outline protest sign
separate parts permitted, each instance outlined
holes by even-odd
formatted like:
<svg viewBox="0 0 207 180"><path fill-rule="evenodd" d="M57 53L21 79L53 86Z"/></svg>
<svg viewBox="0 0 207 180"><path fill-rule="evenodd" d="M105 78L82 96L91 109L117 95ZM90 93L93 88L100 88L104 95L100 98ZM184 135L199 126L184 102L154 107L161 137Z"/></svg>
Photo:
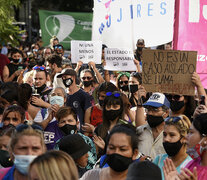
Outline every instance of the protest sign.
<svg viewBox="0 0 207 180"><path fill-rule="evenodd" d="M144 50L143 53L142 76L143 87L144 86L148 92L153 92L172 93L186 95L195 95L195 88L191 81L192 74L196 71L196 66L197 52L193 51L176 51L168 50L170 51L164 50Z"/></svg>
<svg viewBox="0 0 207 180"><path fill-rule="evenodd" d="M97 64L101 64L102 48L102 42L100 41L71 41L71 59L72 63L78 63L76 62L81 61L85 64L86 64L91 61L95 62Z"/></svg>
<svg viewBox="0 0 207 180"><path fill-rule="evenodd" d="M137 40L140 38L144 38L146 47L157 46L172 41L173 37L174 13L174 8L175 0L116 0L94 0L93 17L93 21L92 40L100 40L110 48L130 48L135 49Z"/></svg>
<svg viewBox="0 0 207 180"><path fill-rule="evenodd" d="M52 36L56 36L59 40L60 44L62 44L65 49L70 49L70 44L71 40L91 40L92 20L92 13L68 12L49 11L43 10L39 10L39 15L41 31L43 43L44 43L43 46L49 46L50 44L50 40Z"/></svg>
<svg viewBox="0 0 207 180"><path fill-rule="evenodd" d="M207 4L206 0L182 0L180 1L176 1L175 22L174 39L173 43L174 47L173 48L177 50L186 50L190 51L191 50L196 51L198 52L197 63L197 69L196 71L199 75L201 80L204 87L207 88L207 48L206 44L207 40Z"/></svg>
<svg viewBox="0 0 207 180"><path fill-rule="evenodd" d="M104 48L105 52L104 57L105 55L106 66L104 66L104 69L112 71L136 71L136 64L135 66L133 59L134 61L134 55L132 50L123 49L109 48Z"/></svg>

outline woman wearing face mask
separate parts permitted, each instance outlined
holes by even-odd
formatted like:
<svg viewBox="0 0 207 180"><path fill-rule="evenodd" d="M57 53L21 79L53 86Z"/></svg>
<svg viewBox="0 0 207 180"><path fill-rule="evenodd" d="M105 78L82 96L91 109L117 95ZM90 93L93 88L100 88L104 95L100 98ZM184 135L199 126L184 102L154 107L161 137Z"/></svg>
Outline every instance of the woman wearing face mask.
<svg viewBox="0 0 207 180"><path fill-rule="evenodd" d="M13 161L14 159L14 164L15 165L10 168L1 169L0 172L0 179L5 180L17 180L15 179L27 180L28 178L28 169L30 164L33 160L35 158L39 155L43 154L46 150L44 142L43 134L40 126L34 125L29 126L24 124L25 125L21 125L16 128L16 132L14 133L10 142L9 150L12 158Z"/></svg>
<svg viewBox="0 0 207 180"><path fill-rule="evenodd" d="M58 129L57 121L55 117L55 115L59 108L64 106L67 96L65 90L61 87L57 87L51 92L49 100L51 107L52 108L47 109L43 108L38 112L34 120L34 122L38 123L39 124L43 127L44 131L45 142L48 149L53 149L54 146L56 141L62 137L63 135L59 128Z"/></svg>
<svg viewBox="0 0 207 180"><path fill-rule="evenodd" d="M120 91L128 95L129 91L129 89L128 85L129 81L130 73L126 72L118 72L119 76L118 74L116 81L116 85Z"/></svg>
<svg viewBox="0 0 207 180"><path fill-rule="evenodd" d="M176 168L176 169L179 173L183 167L185 167L188 162L192 160L191 158L186 152L187 147L186 142L186 136L189 130L191 123L189 119L186 116L182 115L183 116L169 117L165 119L165 123L163 135L163 146L167 154L163 154L159 155L154 159L154 163L160 167L162 174L162 179L164 180L164 176L163 171L164 161L166 158L170 158L174 164Z"/></svg>
<svg viewBox="0 0 207 180"><path fill-rule="evenodd" d="M93 91L94 91L96 87L98 87L99 84L104 82L104 79L103 78L96 67L96 64L95 63L91 61L91 62L88 63L88 64L90 68L91 69L86 69L82 70L80 74L80 78L82 83L82 86L83 90L91 95L93 95ZM77 72L77 69L76 70Z"/></svg>
<svg viewBox="0 0 207 180"><path fill-rule="evenodd" d="M96 149L94 144L92 140L91 139L80 132L79 131L79 123L78 118L74 110L70 107L69 107L65 106L67 107L62 107L58 110L56 114L56 118L58 122L58 127L62 132L64 137L65 136L73 134L79 134L90 147L90 149L88 152L89 157L88 158L88 163L86 167L87 170L92 169L95 164L97 160ZM60 150L59 149L59 144L62 138L61 136L61 139L57 140L54 149Z"/></svg>
<svg viewBox="0 0 207 180"><path fill-rule="evenodd" d="M81 179L82 180L105 180L103 179L112 180L125 180L128 170L129 165L135 160L138 154L137 143L138 145L138 138L136 135L135 131L133 130L129 127L125 125L116 125L111 131L109 135L106 150L107 157L106 158L106 163L108 163L109 167L101 169L94 169L87 172L84 175Z"/></svg>
<svg viewBox="0 0 207 180"><path fill-rule="evenodd" d="M170 102L171 116L173 116L186 115L192 122L192 116L194 112L196 105L194 99L194 97L192 96L179 95L173 94L167 94L166 96Z"/></svg>
<svg viewBox="0 0 207 180"><path fill-rule="evenodd" d="M85 132L90 133L94 131L94 127L95 128L100 124L101 124L103 120L102 118L102 114L104 102L105 97L107 92L113 92L118 90L116 86L113 83L109 82L105 82L101 84L100 84L96 92L97 94L98 103L91 107L86 110L85 115L84 122L85 122L83 126L82 125L82 130Z"/></svg>
<svg viewBox="0 0 207 180"><path fill-rule="evenodd" d="M191 122L193 121L192 117L196 107L196 103L194 97L192 96L179 95L173 94L168 94L170 95L166 95L166 96L170 102L170 107L172 112L171 115L174 116L178 116L183 114L187 116L191 121ZM206 97L206 94L203 86L202 85L199 75L195 72L194 72L191 79L193 84L194 84L197 90L198 96L199 98L201 95Z"/></svg>

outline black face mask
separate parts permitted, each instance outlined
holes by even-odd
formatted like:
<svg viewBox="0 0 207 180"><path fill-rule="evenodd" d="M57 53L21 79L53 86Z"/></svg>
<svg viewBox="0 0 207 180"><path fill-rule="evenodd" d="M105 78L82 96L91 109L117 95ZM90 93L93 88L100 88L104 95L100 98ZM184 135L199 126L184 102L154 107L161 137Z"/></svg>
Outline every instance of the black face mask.
<svg viewBox="0 0 207 180"><path fill-rule="evenodd" d="M107 120L113 121L114 120L121 115L122 111L122 109L117 109L119 110L104 110L104 112L103 112Z"/></svg>
<svg viewBox="0 0 207 180"><path fill-rule="evenodd" d="M0 150L0 162L1 166L5 167L4 168L13 166L13 162L10 157L9 152L4 150Z"/></svg>
<svg viewBox="0 0 207 180"><path fill-rule="evenodd" d="M66 135L75 134L76 130L77 130L77 126L76 125L72 125L66 124L62 127L60 127L60 129L66 137Z"/></svg>
<svg viewBox="0 0 207 180"><path fill-rule="evenodd" d="M108 155L107 153L107 162L111 169L112 168L114 171L118 172L122 172L128 169L129 165L133 162L132 158L126 157L119 154L113 153L115 154L113 154Z"/></svg>
<svg viewBox="0 0 207 180"><path fill-rule="evenodd" d="M90 87L88 86L92 85L92 81L84 81L82 82L85 87Z"/></svg>
<svg viewBox="0 0 207 180"><path fill-rule="evenodd" d="M13 59L11 60L15 63L19 63L19 60L21 59Z"/></svg>
<svg viewBox="0 0 207 180"><path fill-rule="evenodd" d="M138 91L138 85L129 85L129 91L132 93L134 93Z"/></svg>
<svg viewBox="0 0 207 180"><path fill-rule="evenodd" d="M168 156L172 157L176 155L180 150L183 144L182 144L180 140L178 140L178 141L173 143L167 142L163 142L163 146L165 150L168 155Z"/></svg>
<svg viewBox="0 0 207 180"><path fill-rule="evenodd" d="M125 86L122 86L119 88L123 90L121 91L128 91L129 89L128 85L123 85Z"/></svg>
<svg viewBox="0 0 207 180"><path fill-rule="evenodd" d="M182 108L183 108L185 104L184 105L184 101L176 101L172 100L171 102L170 100L170 108L173 112L177 112L178 111Z"/></svg>
<svg viewBox="0 0 207 180"><path fill-rule="evenodd" d="M66 79L65 80L64 78L63 83L66 87L70 87L70 86L73 82L74 81L70 78Z"/></svg>
<svg viewBox="0 0 207 180"><path fill-rule="evenodd" d="M142 51L143 47L137 47L138 51Z"/></svg>
<svg viewBox="0 0 207 180"><path fill-rule="evenodd" d="M46 84L45 84L40 87L35 87L35 89L36 89L38 94L41 94L44 89L46 88Z"/></svg>
<svg viewBox="0 0 207 180"><path fill-rule="evenodd" d="M153 128L154 128L161 124L164 120L162 116L159 116L147 115L147 121L150 127Z"/></svg>
<svg viewBox="0 0 207 180"><path fill-rule="evenodd" d="M102 100L98 99L99 105L103 107L104 103L104 100Z"/></svg>

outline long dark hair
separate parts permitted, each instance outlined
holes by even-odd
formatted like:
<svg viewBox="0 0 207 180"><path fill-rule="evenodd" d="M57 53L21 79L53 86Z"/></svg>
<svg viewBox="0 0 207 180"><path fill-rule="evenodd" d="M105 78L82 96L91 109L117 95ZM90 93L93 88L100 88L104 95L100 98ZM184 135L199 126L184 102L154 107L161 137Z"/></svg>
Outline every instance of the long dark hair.
<svg viewBox="0 0 207 180"><path fill-rule="evenodd" d="M99 133L102 138L105 138L109 129L110 125L111 125L111 121L107 119L106 115L105 117L106 107L108 105L120 105L120 109L122 109L122 113L120 113L120 117L119 115L118 119L122 119L122 118L124 114L124 105L122 97L122 94L120 92L116 91L114 92L113 92L111 96L106 96L104 100L103 111L103 122L101 128L100 128L98 133ZM116 93L121 95L119 97L115 97L114 94L116 94Z"/></svg>

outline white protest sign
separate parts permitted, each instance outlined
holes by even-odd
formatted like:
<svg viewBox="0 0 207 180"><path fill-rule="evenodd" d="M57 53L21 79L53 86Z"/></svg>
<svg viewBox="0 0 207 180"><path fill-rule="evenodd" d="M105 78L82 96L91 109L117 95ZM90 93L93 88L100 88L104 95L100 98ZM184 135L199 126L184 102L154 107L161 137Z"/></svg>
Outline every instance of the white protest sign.
<svg viewBox="0 0 207 180"><path fill-rule="evenodd" d="M134 55L132 50L123 49L111 48L104 48L105 52L104 57L105 55L106 66L104 66L104 69L112 71L136 71L136 65L134 63Z"/></svg>
<svg viewBox="0 0 207 180"><path fill-rule="evenodd" d="M173 40L174 11L175 4L175 0L116 0L94 0L93 24L92 35L92 40L100 40L109 47L112 48L120 47L123 48L131 48L135 49L137 40L141 38L145 40L145 46L150 47L159 45L164 44Z"/></svg>
<svg viewBox="0 0 207 180"><path fill-rule="evenodd" d="M76 62L81 61L85 64L86 64L91 61L95 62L97 64L101 64L102 48L102 42L100 41L71 41L71 59L72 63L78 63Z"/></svg>

